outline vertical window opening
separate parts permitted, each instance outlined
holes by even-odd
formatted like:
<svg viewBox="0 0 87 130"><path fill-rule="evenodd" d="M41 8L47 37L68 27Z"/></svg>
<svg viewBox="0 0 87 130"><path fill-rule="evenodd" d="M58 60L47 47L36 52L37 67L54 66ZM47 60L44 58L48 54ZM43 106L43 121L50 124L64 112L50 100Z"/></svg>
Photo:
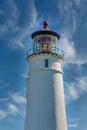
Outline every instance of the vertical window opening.
<svg viewBox="0 0 87 130"><path fill-rule="evenodd" d="M45 59L45 68L47 68L49 66L48 59Z"/></svg>

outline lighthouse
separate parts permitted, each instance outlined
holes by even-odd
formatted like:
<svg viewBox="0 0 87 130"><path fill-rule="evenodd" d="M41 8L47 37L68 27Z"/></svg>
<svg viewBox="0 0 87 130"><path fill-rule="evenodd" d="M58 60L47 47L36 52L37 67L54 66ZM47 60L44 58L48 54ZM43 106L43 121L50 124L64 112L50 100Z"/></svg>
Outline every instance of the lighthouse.
<svg viewBox="0 0 87 130"><path fill-rule="evenodd" d="M25 125L25 130L67 130L66 112L65 109L64 93L63 78L63 70L64 52L60 49L59 48L58 41L60 37L60 35L56 32L48 29L48 22L45 21L43 24L43 29L35 32L31 34L32 42L32 47L27 53L27 60L29 63L29 69L27 81L27 89L26 100L27 98L26 106Z"/></svg>

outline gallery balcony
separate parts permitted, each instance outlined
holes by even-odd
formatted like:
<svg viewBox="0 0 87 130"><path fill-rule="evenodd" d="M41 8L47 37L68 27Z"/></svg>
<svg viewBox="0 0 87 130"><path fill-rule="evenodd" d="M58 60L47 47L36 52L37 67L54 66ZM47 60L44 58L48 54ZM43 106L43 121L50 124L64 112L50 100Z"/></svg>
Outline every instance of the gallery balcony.
<svg viewBox="0 0 87 130"><path fill-rule="evenodd" d="M64 60L64 51L61 49L54 47L44 46L42 47L34 47L28 50L27 53L27 58L33 56L43 54L43 55L47 54L51 55L50 54L58 57L59 59Z"/></svg>

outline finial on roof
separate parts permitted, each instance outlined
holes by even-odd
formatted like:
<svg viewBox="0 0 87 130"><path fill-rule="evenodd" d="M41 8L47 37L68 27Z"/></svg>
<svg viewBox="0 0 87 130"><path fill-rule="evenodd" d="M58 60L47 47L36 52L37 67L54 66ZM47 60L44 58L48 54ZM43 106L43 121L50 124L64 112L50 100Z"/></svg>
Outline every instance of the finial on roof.
<svg viewBox="0 0 87 130"><path fill-rule="evenodd" d="M44 28L42 29L47 30L48 30L48 23L49 22L45 21L43 23Z"/></svg>

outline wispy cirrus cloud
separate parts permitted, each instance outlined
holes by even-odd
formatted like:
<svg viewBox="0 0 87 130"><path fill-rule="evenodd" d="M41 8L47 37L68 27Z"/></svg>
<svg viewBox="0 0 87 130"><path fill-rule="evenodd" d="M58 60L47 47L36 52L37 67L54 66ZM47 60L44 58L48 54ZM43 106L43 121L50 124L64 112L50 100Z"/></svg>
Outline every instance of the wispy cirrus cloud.
<svg viewBox="0 0 87 130"><path fill-rule="evenodd" d="M79 78L76 77L74 82L65 82L65 95L66 103L69 103L76 100L85 92L87 92L87 86L86 82L87 80L87 76L82 76L84 77L77 77Z"/></svg>
<svg viewBox="0 0 87 130"><path fill-rule="evenodd" d="M83 53L79 53L78 50L75 48L75 44L72 38L70 41L69 36L70 35L64 35L66 34L62 35L62 38L60 40L60 48L64 50L65 52L65 58L64 65L73 64L75 64L79 66L84 65L82 64L87 64L87 59L86 61L87 57L85 53L87 52Z"/></svg>
<svg viewBox="0 0 87 130"><path fill-rule="evenodd" d="M81 44L78 46L82 46L81 43L82 42L78 43L80 42L78 41L82 41L83 38L83 42L84 41L83 37L79 37L80 35L83 36L80 34L79 33L83 31L83 33L84 35L84 30L82 22L82 16L83 18L87 10L86 9L85 4L86 6L86 1L76 0L78 1L74 0L71 1L67 0L65 0L67 1L62 1L58 2L58 8L60 20L60 23L62 20L62 25L63 25L61 29L62 31L62 35L60 41L60 48L62 48L65 52L65 64L76 64L80 66L80 65L87 64L87 60L85 59L87 59L86 52L83 53L79 52L79 50L74 46L78 45L76 44ZM79 36L75 37L76 33L79 35ZM84 8L82 11L83 6ZM77 40L75 40L76 37L77 39ZM81 39L81 40L79 40L78 39ZM85 40L85 42L84 45L86 42ZM86 23L86 20L85 21ZM83 30L82 29L83 27Z"/></svg>
<svg viewBox="0 0 87 130"><path fill-rule="evenodd" d="M7 113L5 111L1 110L0 111L0 120L4 119L5 117L6 119Z"/></svg>
<svg viewBox="0 0 87 130"><path fill-rule="evenodd" d="M68 128L70 128L74 129L79 127L79 120L81 119L77 118L71 118L69 119L68 120Z"/></svg>
<svg viewBox="0 0 87 130"><path fill-rule="evenodd" d="M80 65L87 64L87 57L85 51L83 54L82 50L80 53L79 50L75 48L76 44L79 44L79 46L82 46L83 43L85 47L86 42L87 41L83 39L85 38L86 40L85 36L86 38L85 34L84 36L81 34L84 34L84 31L86 27L84 28L83 25L86 25L85 23L87 23L87 21L86 19L84 23L85 24L80 24L83 23L83 21L82 17L83 19L87 11L86 7L87 1L75 0L71 0L73 1L65 0L67 1L62 1L58 2L58 12L59 10L60 24L62 21L62 25L63 25L61 29L62 31L62 35L60 41L60 45L63 50L65 50L65 64L75 64ZM84 43L78 42L80 41L85 41ZM80 32L81 32L83 33L80 34ZM77 35L77 36L74 35L78 34ZM85 33L87 32L86 30ZM84 6L84 10L83 8ZM82 29L83 27L83 31ZM81 38L80 36L81 35Z"/></svg>
<svg viewBox="0 0 87 130"><path fill-rule="evenodd" d="M41 20L42 19L38 19L38 13L34 3L34 1L32 1L28 10L28 12L26 12L26 15L30 18L25 20L27 20L27 25L19 29L19 33L18 36L13 38L12 41L13 39L13 44L10 44L12 48L19 47L26 50L27 49L27 45L24 41L25 38L29 36L28 35L30 36L32 31L36 28L39 27Z"/></svg>
<svg viewBox="0 0 87 130"><path fill-rule="evenodd" d="M18 109L17 105L10 103L9 102L7 109L8 110L7 114L10 115L16 116L20 114L19 107Z"/></svg>
<svg viewBox="0 0 87 130"><path fill-rule="evenodd" d="M69 0L63 1L60 0L60 3L59 1L55 1L57 2L58 12L59 10L60 23L62 20L63 27L63 31L64 29L67 33L72 35L76 30L81 22L82 20L82 18L84 14L85 11L86 13L86 7L87 1L83 0L85 1L78 0L74 0L70 1Z"/></svg>
<svg viewBox="0 0 87 130"><path fill-rule="evenodd" d="M78 124L71 124L67 126L70 128L77 128L78 126Z"/></svg>
<svg viewBox="0 0 87 130"><path fill-rule="evenodd" d="M78 0L73 0L73 1L76 5L78 8L82 6L85 2L86 1Z"/></svg>
<svg viewBox="0 0 87 130"><path fill-rule="evenodd" d="M1 37L0 39L3 39L5 34L5 40L11 48L15 49L19 48L26 49L27 44L25 44L25 41L24 43L26 37L31 34L32 30L33 30L38 27L39 27L39 23L41 22L41 19L38 18L38 13L36 7L33 0L31 3L29 1L29 6L26 1L24 2L26 9L26 11L24 11L21 9L19 9L17 4L16 1L12 0L8 0L6 1L7 5L5 11L5 16L3 13L3 17L7 20L1 25L0 26L0 31ZM23 6L24 8L24 5L20 5ZM24 17L25 14L25 19ZM24 22L22 21L25 20ZM1 11L2 13L2 10Z"/></svg>
<svg viewBox="0 0 87 130"><path fill-rule="evenodd" d="M14 117L21 116L23 117L24 115L24 110L23 112L24 108L25 105L26 101L26 100L22 93L21 92L18 92L14 93L10 93L7 98L2 98L0 99L0 103L4 103L3 102L5 103L3 104L7 106L2 109L0 109L0 120L4 120L5 119L9 121L12 119L14 120Z"/></svg>
<svg viewBox="0 0 87 130"><path fill-rule="evenodd" d="M28 77L27 74L21 74L19 75L25 79Z"/></svg>
<svg viewBox="0 0 87 130"><path fill-rule="evenodd" d="M40 18L39 20L38 15L38 14L34 1L33 1L31 5L31 9L32 8L30 12L31 19L30 20L30 28L35 28L40 26L40 23L42 19Z"/></svg>
<svg viewBox="0 0 87 130"><path fill-rule="evenodd" d="M68 121L72 122L76 122L80 120L79 118L69 118Z"/></svg>
<svg viewBox="0 0 87 130"><path fill-rule="evenodd" d="M5 23L10 30L10 31L15 32L16 31L17 33L18 28L19 30L18 26L17 26L20 13L18 9L14 0L8 0L7 4L7 8L6 12L7 10L6 14L7 12L6 22L7 23ZM9 5L10 5L10 6L9 7Z"/></svg>
<svg viewBox="0 0 87 130"><path fill-rule="evenodd" d="M14 118L16 116L21 115L20 110L17 105L10 103L9 103L6 110L0 110L0 120L8 119L8 117L13 117Z"/></svg>
<svg viewBox="0 0 87 130"><path fill-rule="evenodd" d="M75 32L75 31L77 27L76 13L74 8L73 7L73 1L65 0L67 1L62 1L58 2L57 0L58 4L58 12L59 10L60 23L62 20L62 26L63 24L62 28L63 26L62 31L63 32L64 31L66 35L66 32L68 36L68 34L71 35Z"/></svg>
<svg viewBox="0 0 87 130"><path fill-rule="evenodd" d="M18 19L19 17L19 13L18 9L14 0L7 0L6 3L7 6L6 7L4 11L1 9L0 13L1 11L4 19L5 17L5 21L2 22L4 23L0 25L1 31L0 29L0 34L4 34L3 35L7 33L7 34L11 32L11 33L17 31L18 27L17 26Z"/></svg>
<svg viewBox="0 0 87 130"><path fill-rule="evenodd" d="M16 103L17 103L21 104L26 103L26 99L25 98L22 94L23 93L19 92L17 93L11 93L10 96L13 102L14 101Z"/></svg>
<svg viewBox="0 0 87 130"><path fill-rule="evenodd" d="M73 41L70 42L67 35L63 35L62 38L61 40L60 38L60 44L61 42L60 47L61 48L65 51L66 51L65 54L65 62L72 62L73 60L74 58L75 60L76 55L76 51L74 46Z"/></svg>

